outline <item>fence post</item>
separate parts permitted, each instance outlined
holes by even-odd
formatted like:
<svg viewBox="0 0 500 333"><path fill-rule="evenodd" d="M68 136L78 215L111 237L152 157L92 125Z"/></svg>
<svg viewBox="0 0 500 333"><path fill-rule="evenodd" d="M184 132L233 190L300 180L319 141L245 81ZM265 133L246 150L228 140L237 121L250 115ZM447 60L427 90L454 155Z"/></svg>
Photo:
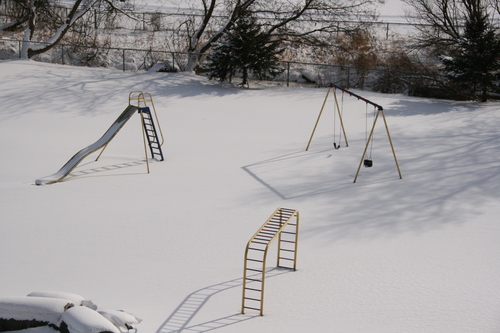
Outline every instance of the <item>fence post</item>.
<svg viewBox="0 0 500 333"><path fill-rule="evenodd" d="M287 87L289 87L290 75L290 62L287 62Z"/></svg>
<svg viewBox="0 0 500 333"><path fill-rule="evenodd" d="M64 56L64 44L61 44L61 61L62 65L65 65Z"/></svg>
<svg viewBox="0 0 500 333"><path fill-rule="evenodd" d="M125 72L125 49L123 49L122 54L122 60L123 68L123 72Z"/></svg>
<svg viewBox="0 0 500 333"><path fill-rule="evenodd" d="M351 88L350 87L350 67L347 67L347 89Z"/></svg>

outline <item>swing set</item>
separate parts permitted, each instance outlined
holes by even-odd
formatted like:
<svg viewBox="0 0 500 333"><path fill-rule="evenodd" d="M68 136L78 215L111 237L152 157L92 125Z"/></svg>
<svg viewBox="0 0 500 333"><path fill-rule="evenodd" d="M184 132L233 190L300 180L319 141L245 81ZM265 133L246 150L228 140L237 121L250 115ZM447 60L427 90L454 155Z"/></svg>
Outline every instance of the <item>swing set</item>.
<svg viewBox="0 0 500 333"><path fill-rule="evenodd" d="M362 165L366 167L373 167L373 162L371 157L373 145L373 137L374 131L379 115L381 115L385 126L386 131L400 179L402 179L402 176L396 156L392 141L385 116L383 107L364 98L348 90L334 84L331 84L328 90L323 103L307 146L305 150L308 151L313 137L326 104L331 91L334 97L334 148L338 150L341 146L343 137L345 142L345 146L348 147L348 142L342 117L343 111L344 93L349 94L349 96L354 97L365 102L366 104L365 138L366 142L363 154L360 161L354 180L354 184L358 177ZM374 118L370 133L368 135L368 105L372 105L374 107L373 116ZM336 141L337 139L336 129L337 117L339 118L340 126L340 132L338 136L338 145ZM340 106L337 96L336 90L340 90L342 93Z"/></svg>

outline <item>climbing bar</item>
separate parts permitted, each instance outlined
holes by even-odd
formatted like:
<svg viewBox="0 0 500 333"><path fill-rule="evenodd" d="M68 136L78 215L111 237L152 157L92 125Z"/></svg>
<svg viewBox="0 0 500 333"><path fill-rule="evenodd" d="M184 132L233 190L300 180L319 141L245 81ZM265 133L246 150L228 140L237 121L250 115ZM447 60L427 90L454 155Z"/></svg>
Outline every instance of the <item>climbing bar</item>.
<svg viewBox="0 0 500 333"><path fill-rule="evenodd" d="M261 317L263 313L264 287L265 277L266 259L269 246L274 239L278 237L278 242L277 265L279 267L296 270L296 265L298 238L299 212L292 209L282 208L278 208L271 216L253 236L248 243L245 252L243 280L243 292L241 313L244 314L245 309L259 310ZM253 306L248 306L246 302L258 302L259 307ZM282 238L282 234L289 235L287 239ZM295 217L295 223L290 223L294 217ZM287 261L282 263L280 260ZM254 274L249 277L248 274Z"/></svg>

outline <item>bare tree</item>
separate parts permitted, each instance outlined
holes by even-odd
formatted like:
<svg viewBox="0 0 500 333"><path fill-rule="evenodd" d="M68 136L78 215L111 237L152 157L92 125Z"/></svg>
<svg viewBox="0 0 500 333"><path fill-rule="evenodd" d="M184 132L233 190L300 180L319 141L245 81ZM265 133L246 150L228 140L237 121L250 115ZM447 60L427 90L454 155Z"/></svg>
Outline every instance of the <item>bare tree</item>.
<svg viewBox="0 0 500 333"><path fill-rule="evenodd" d="M468 7L470 7L472 1L478 0L402 0L412 8L406 12L409 22L413 23L418 32L414 37L414 46L424 48L431 47L440 54L445 53L451 47L457 45L464 32L465 24L469 15ZM497 0L479 0L489 18L490 24L498 29L498 21L494 19L494 12L500 13L500 7Z"/></svg>
<svg viewBox="0 0 500 333"><path fill-rule="evenodd" d="M413 8L413 12L409 13L417 25L418 32L414 45L419 48L430 50L432 54L438 56L450 81L450 90L457 90L461 97L475 98L479 95L482 102L487 100L488 90L494 88L494 81L499 76L500 62L500 46L499 21L495 18L499 11L498 1L494 0L403 0Z"/></svg>
<svg viewBox="0 0 500 333"><path fill-rule="evenodd" d="M11 21L0 28L0 31L24 28L24 33L21 51L21 58L27 59L39 54L46 52L56 46L84 15L92 8L101 2L105 2L107 6L117 11L121 11L119 7L114 4L113 0L75 0L70 8L66 8L56 5L55 0L10 0L9 5L12 10L9 16Z"/></svg>
<svg viewBox="0 0 500 333"><path fill-rule="evenodd" d="M15 31L24 28L29 20L30 17L31 5L30 1L24 0L8 0L3 4L4 16L7 18L8 22L0 26L0 33L4 31ZM37 14L37 21L44 26L53 26L58 17L57 8L53 0L36 0Z"/></svg>
<svg viewBox="0 0 500 333"><path fill-rule="evenodd" d="M191 71L197 66L201 58L219 39L224 33L231 29L241 12L249 11L257 17L263 31L276 41L290 41L317 45L324 42L320 35L324 33L339 31L339 22L352 20L356 15L370 15L374 17L373 5L384 0L307 0L303 1L281 0L195 0L191 2L192 14L183 21L177 27L183 26L187 36L187 41L185 49L189 54L188 64L186 70Z"/></svg>

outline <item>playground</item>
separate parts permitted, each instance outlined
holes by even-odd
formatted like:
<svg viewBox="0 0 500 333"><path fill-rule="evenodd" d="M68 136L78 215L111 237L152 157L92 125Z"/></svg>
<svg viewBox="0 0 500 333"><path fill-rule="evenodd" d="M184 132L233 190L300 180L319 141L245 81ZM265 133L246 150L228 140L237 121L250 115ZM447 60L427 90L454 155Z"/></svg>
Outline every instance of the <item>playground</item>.
<svg viewBox="0 0 500 333"><path fill-rule="evenodd" d="M500 191L500 104L448 101L348 90L384 109L370 135L377 107L337 89L338 106L327 88L307 89L257 85L241 90L186 73L127 73L105 69L72 67L26 61L0 61L0 99L5 103L0 115L1 170L0 297L23 296L35 291L58 291L79 294L104 309L122 309L141 318L138 333L201 332L291 332L450 332L497 332L500 328L500 229L498 224ZM264 316L251 309L242 310L245 250L249 241L279 207L286 207L290 223L300 231L292 269L277 267L278 239L271 245L267 254ZM129 109L129 93L135 91L151 93L163 136L162 157L152 158L137 110ZM130 118L111 139L99 142L128 109ZM69 171L63 166L86 147L91 151ZM35 184L63 167L65 175L54 183ZM348 143L341 135L339 107ZM372 167L359 166L366 158L373 162Z"/></svg>

